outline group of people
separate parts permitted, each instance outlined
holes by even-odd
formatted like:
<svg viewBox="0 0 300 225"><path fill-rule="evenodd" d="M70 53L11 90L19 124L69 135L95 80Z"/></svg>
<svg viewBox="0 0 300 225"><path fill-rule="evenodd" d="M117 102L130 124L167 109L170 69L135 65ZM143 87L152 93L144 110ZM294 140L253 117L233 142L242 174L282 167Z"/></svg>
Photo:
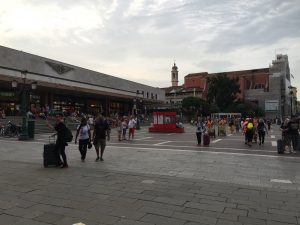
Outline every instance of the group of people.
<svg viewBox="0 0 300 225"><path fill-rule="evenodd" d="M78 144L78 148L81 156L81 161L84 162L86 158L87 150L88 148L92 148L94 146L97 156L95 161L104 161L103 156L106 145L106 141L110 140L111 129L108 121L101 115L92 120L83 116L80 123L77 127L75 137L75 144L79 143ZM68 168L67 158L65 153L65 149L68 144L65 137L68 129L64 122L64 115L60 113L56 115L56 122L53 127L47 120L47 126L56 132L55 135L57 135L54 152L57 159L57 166L64 168ZM124 116L125 117L118 118L118 141L134 139L135 129L137 124L137 120L132 116L128 118ZM128 129L128 139L125 137Z"/></svg>
<svg viewBox="0 0 300 225"><path fill-rule="evenodd" d="M270 128L270 124L267 123L264 119L250 118L243 119L241 118L233 118L231 119L221 118L217 120L213 120L210 118L205 119L198 119L196 126L196 134L198 145L201 145L203 133L207 133L211 136L215 136L215 127L219 127L218 128L219 135L225 133L226 135L226 126L228 126L231 133L235 132L239 133L241 129L245 137L245 144L251 147L253 141L257 142L257 136L259 140L259 145L264 145L265 136Z"/></svg>
<svg viewBox="0 0 300 225"><path fill-rule="evenodd" d="M76 145L78 140L78 145L79 151L81 155L81 161L84 162L86 157L88 146L90 149L94 145L95 150L97 156L96 161L104 161L103 156L104 151L106 146L106 140L109 141L110 139L110 129L109 125L105 119L100 115L94 120L94 126L93 133L87 119L84 116L81 120L81 123L77 126L75 138L75 143ZM56 124L53 126L47 122L48 127L54 130L57 136L56 140L54 153L57 160L57 166L63 168L68 168L67 158L65 152L65 148L68 144L66 138L66 134L68 129L64 123L64 118L63 114L58 114L56 117Z"/></svg>
<svg viewBox="0 0 300 225"><path fill-rule="evenodd" d="M127 140L126 138L127 128L128 130L128 139L129 141L131 137L132 141L134 139L135 129L137 125L137 119L135 119L132 115L129 119L125 116L123 117L118 119L118 123L117 127L118 133L118 141Z"/></svg>
<svg viewBox="0 0 300 225"><path fill-rule="evenodd" d="M257 135L259 140L259 145L264 145L265 136L268 132L268 127L266 123L263 118L258 119L254 118L247 118L244 120L242 120L241 124L243 132L243 133L245 136L245 144L247 144L250 148L252 145L252 141L257 142Z"/></svg>

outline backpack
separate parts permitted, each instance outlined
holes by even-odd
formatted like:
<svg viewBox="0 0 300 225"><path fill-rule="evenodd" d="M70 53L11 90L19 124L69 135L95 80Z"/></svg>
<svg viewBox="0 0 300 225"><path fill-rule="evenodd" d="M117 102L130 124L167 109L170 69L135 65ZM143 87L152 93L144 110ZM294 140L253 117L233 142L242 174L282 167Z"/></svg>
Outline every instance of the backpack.
<svg viewBox="0 0 300 225"><path fill-rule="evenodd" d="M73 137L72 133L70 129L66 127L65 132L65 141L68 142L72 142L73 138Z"/></svg>
<svg viewBox="0 0 300 225"><path fill-rule="evenodd" d="M259 122L257 128L257 130L261 132L264 131L265 127L265 126L263 122Z"/></svg>
<svg viewBox="0 0 300 225"><path fill-rule="evenodd" d="M253 130L253 123L249 122L247 125L247 129L251 130L252 128Z"/></svg>

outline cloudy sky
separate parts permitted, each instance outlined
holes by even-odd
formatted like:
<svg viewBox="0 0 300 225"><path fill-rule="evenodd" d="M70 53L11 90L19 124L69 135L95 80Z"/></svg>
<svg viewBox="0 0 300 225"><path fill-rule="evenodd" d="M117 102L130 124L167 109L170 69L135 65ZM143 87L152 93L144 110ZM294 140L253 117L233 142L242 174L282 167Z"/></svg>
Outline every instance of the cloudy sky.
<svg viewBox="0 0 300 225"><path fill-rule="evenodd" d="M220 72L268 67L274 58L276 53L288 54L291 72L295 76L291 83L300 89L300 0L294 0L47 0L0 0L0 45L42 56L104 73L158 87L171 86L171 68L175 60L179 70L179 81L181 85L186 74L199 72Z"/></svg>

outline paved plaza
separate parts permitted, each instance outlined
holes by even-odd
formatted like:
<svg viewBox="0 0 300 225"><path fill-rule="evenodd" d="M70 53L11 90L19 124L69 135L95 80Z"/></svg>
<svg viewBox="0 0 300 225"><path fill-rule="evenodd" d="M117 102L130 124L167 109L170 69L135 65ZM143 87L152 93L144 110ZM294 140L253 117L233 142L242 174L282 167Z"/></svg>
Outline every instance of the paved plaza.
<svg viewBox="0 0 300 225"><path fill-rule="evenodd" d="M73 143L68 146L66 150L70 167L66 169L50 168L43 168L42 161L43 145L49 141L48 134L36 135L34 141L21 142L11 138L0 138L1 179L0 186L0 225L70 225L81 222L87 225L106 225L110 224L123 225L244 225L269 225L300 224L300 153L277 155L276 140L282 136L277 125L268 133L264 146L254 144L251 148L244 144L244 137L240 134L234 134L211 139L210 147L196 146L195 128L187 125L185 134L168 134L148 133L146 128L137 131L135 141L117 142L117 131L112 129L112 137L104 154L104 162L95 162L96 155L94 149L88 150L86 162L81 162L77 146Z"/></svg>

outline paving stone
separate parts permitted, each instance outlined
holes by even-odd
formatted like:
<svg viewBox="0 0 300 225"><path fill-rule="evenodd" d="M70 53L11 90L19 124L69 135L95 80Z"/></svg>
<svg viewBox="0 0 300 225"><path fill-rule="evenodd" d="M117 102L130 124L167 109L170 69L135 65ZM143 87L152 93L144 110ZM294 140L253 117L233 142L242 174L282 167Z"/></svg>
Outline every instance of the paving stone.
<svg viewBox="0 0 300 225"><path fill-rule="evenodd" d="M86 219L79 218L73 217L63 217L63 218L53 223L55 225L71 225L76 223L80 223L81 222L87 225L107 225L107 224L99 222L100 221L94 221Z"/></svg>
<svg viewBox="0 0 300 225"><path fill-rule="evenodd" d="M244 210L232 208L225 208L224 213L227 214L232 214L240 216L247 216L248 212L247 210Z"/></svg>
<svg viewBox="0 0 300 225"><path fill-rule="evenodd" d="M87 220L88 220L100 222L106 224L114 224L121 218L114 216L102 214L99 212L90 212L86 214L85 217L80 217Z"/></svg>
<svg viewBox="0 0 300 225"><path fill-rule="evenodd" d="M150 223L146 222L136 221L127 219L123 219L123 218L117 222L116 223L115 225L155 225L154 223Z"/></svg>
<svg viewBox="0 0 300 225"><path fill-rule="evenodd" d="M159 216L159 215L148 214L142 218L141 221L151 223L162 225L184 225L187 221L179 219L170 218L170 217Z"/></svg>
<svg viewBox="0 0 300 225"><path fill-rule="evenodd" d="M17 217L5 214L0 214L0 220L1 224L6 225L12 225L17 222L21 220L21 218L19 217Z"/></svg>
<svg viewBox="0 0 300 225"><path fill-rule="evenodd" d="M275 214L259 212L256 212L250 211L248 215L249 218L256 218L260 219L269 220L280 222L293 223L297 223L296 218L296 216L279 215Z"/></svg>
<svg viewBox="0 0 300 225"><path fill-rule="evenodd" d="M202 199L200 202L202 205L203 203L206 204L217 206L232 208L236 208L237 204L235 203L231 203L216 201L208 199Z"/></svg>
<svg viewBox="0 0 300 225"><path fill-rule="evenodd" d="M201 214L199 215L191 214L187 213L175 212L174 213L172 216L172 218L176 218L188 221L197 222L212 225L216 224L217 220L216 218L205 216Z"/></svg>
<svg viewBox="0 0 300 225"><path fill-rule="evenodd" d="M283 222L285 223L272 221L267 221L267 225L298 225L296 223L294 224Z"/></svg>
<svg viewBox="0 0 300 225"><path fill-rule="evenodd" d="M262 219L253 218L240 216L237 218L239 218L238 221L241 222L246 225L246 224L249 225L266 225L266 220Z"/></svg>
<svg viewBox="0 0 300 225"><path fill-rule="evenodd" d="M157 197L152 200L152 201L156 202L167 203L165 204L176 205L181 206L185 204L186 200L182 200L169 198L165 197Z"/></svg>
<svg viewBox="0 0 300 225"><path fill-rule="evenodd" d="M7 201L4 201L0 200L0 209L9 209L14 207L17 205L13 202Z"/></svg>
<svg viewBox="0 0 300 225"><path fill-rule="evenodd" d="M14 207L9 209L8 209L4 211L5 213L5 214L13 216L23 217L24 215L29 213L30 211L27 209L22 208L18 207Z"/></svg>
<svg viewBox="0 0 300 225"><path fill-rule="evenodd" d="M300 214L299 210L297 212L297 209L292 210L288 210L284 208L282 209L269 209L268 212L272 214L284 215L291 216L300 216ZM299 209L300 209L299 207L298 210Z"/></svg>
<svg viewBox="0 0 300 225"><path fill-rule="evenodd" d="M37 221L29 219L21 219L21 220L13 224L14 225L49 225L49 223L45 223L40 221Z"/></svg>
<svg viewBox="0 0 300 225"><path fill-rule="evenodd" d="M146 206L144 206L140 208L139 211L150 214L160 215L162 216L171 217L171 216L173 213L173 211L171 210L159 208L155 208Z"/></svg>
<svg viewBox="0 0 300 225"><path fill-rule="evenodd" d="M222 219L218 219L216 225L242 225L244 224L240 222L236 222L228 220Z"/></svg>
<svg viewBox="0 0 300 225"><path fill-rule="evenodd" d="M13 201L15 205L19 207L26 208L30 207L36 204L36 203L30 201L26 201L21 199L16 199Z"/></svg>
<svg viewBox="0 0 300 225"><path fill-rule="evenodd" d="M65 170L49 169L44 169L40 164L41 159L34 154L30 155L29 163L15 162L15 157L5 161L1 158L0 185L0 215L5 217L12 224L18 223L23 224L32 220L34 224L70 225L76 222L83 222L88 225L116 225L142 225L181 224L187 225L234 224L241 225L295 224L299 223L300 190L294 187L300 187L300 178L294 170L298 158L278 158L270 160L266 157L255 157L212 154L204 154L197 152L181 152L176 154L165 151L150 151L140 152L133 148L124 149L108 148L107 159L105 163L94 163L94 157L88 156L85 164L79 163L77 146L71 145L68 153L70 161L70 168ZM293 175L297 183L293 186L280 185L272 187L269 181L271 175L275 177ZM22 143L35 151L41 153L42 145L37 143L30 144ZM8 148L22 160L27 156L17 152L19 147L15 143L14 148ZM156 181L151 184L141 183L145 180L151 180ZM6 155L2 153L3 148L1 144L0 154L5 160ZM249 178L258 182L246 184ZM178 142L178 137L166 136ZM6 211L16 216L6 215ZM230 179L225 183L224 178ZM124 142L125 147L130 144ZM235 180L231 175L235 173Z"/></svg>
<svg viewBox="0 0 300 225"><path fill-rule="evenodd" d="M35 218L34 219L34 220L47 223L54 223L59 220L63 218L64 216L58 214L50 213L46 212L48 213L44 213L39 216Z"/></svg>
<svg viewBox="0 0 300 225"><path fill-rule="evenodd" d="M132 209L117 208L115 209L111 211L110 211L109 215L116 216L116 217L125 218L133 220L139 220L144 216L147 214L145 212L130 210Z"/></svg>
<svg viewBox="0 0 300 225"><path fill-rule="evenodd" d="M132 198L138 200L152 200L156 197L150 195L135 193L125 193L123 196L128 198Z"/></svg>
<svg viewBox="0 0 300 225"><path fill-rule="evenodd" d="M182 206L173 205L157 202L149 201L140 200L134 204L138 204L140 207L138 208L141 208L143 206L152 207L150 208L165 209L175 211L181 211L185 208Z"/></svg>
<svg viewBox="0 0 300 225"><path fill-rule="evenodd" d="M223 212L225 208L224 206L220 205L212 205L197 203L189 202L184 205L184 206L188 208L194 208L198 209L207 210L219 212Z"/></svg>

